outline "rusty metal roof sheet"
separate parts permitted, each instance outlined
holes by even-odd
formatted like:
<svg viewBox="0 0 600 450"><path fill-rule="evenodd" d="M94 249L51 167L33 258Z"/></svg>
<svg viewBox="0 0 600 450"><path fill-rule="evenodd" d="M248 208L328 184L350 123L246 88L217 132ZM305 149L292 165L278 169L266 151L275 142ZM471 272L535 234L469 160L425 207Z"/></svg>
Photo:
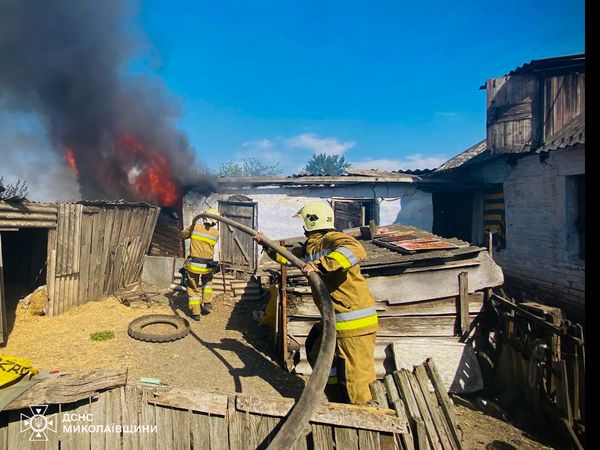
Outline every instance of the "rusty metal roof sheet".
<svg viewBox="0 0 600 450"><path fill-rule="evenodd" d="M477 257L483 248L455 238L445 238L412 226L400 224L394 224L378 227L385 228L391 231L411 232L416 238L427 237L433 237L456 245L458 248L446 250L433 250L410 254L405 254L380 245L376 241L356 236L365 249L368 256L361 264L361 269L366 273L388 269L400 270L411 267L424 267L439 266L458 261L474 260L478 264ZM279 269L279 265L268 258L261 259L260 266L261 270ZM302 242L306 239L303 235L285 239L287 245ZM352 235L356 235L360 232L360 228L354 228L343 231Z"/></svg>

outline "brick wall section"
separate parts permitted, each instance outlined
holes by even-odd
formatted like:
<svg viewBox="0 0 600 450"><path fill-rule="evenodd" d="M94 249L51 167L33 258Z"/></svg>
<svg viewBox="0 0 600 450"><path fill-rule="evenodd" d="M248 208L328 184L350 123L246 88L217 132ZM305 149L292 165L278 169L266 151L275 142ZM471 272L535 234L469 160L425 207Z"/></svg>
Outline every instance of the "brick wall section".
<svg viewBox="0 0 600 450"><path fill-rule="evenodd" d="M574 320L581 320L584 316L585 292L585 261L568 256L566 239L567 235L566 176L585 174L585 148L581 146L577 148L550 152L546 160L541 163L539 155L531 155L518 160L513 168L504 161L493 161L471 170L471 177L486 183L503 183L506 213L507 235L506 248L494 253L494 259L504 270L507 290L514 295L559 306Z"/></svg>

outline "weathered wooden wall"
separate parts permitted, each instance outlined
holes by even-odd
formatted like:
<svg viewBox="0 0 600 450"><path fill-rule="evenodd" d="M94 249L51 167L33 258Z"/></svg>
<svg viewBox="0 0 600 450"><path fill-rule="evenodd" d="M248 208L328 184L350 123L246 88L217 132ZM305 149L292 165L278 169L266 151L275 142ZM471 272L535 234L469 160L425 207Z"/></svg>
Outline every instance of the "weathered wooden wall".
<svg viewBox="0 0 600 450"><path fill-rule="evenodd" d="M585 112L585 73L571 73L549 74L539 73L510 75L491 79L486 81L487 99L487 146L494 153L520 153L534 150L562 130L572 119Z"/></svg>
<svg viewBox="0 0 600 450"><path fill-rule="evenodd" d="M31 431L22 428L21 414L32 416L30 410L5 411L0 413L0 449L121 449L175 449L179 450L192 449L237 450L263 448L270 442L281 419L293 403L292 399L275 399L271 401L249 396L202 393L180 390L179 394L169 396L167 388L155 388L130 385L102 392L95 398L72 403L51 406L44 416L55 420L56 431L45 430L46 441L30 442ZM293 449L331 449L358 450L401 449L399 434L408 432L406 417L391 410L371 408L371 412L347 405L328 404L313 416L310 433L296 445ZM145 432L124 432L142 426ZM70 416L79 420L65 421L65 414ZM76 426L80 427L77 432L73 431Z"/></svg>
<svg viewBox="0 0 600 450"><path fill-rule="evenodd" d="M174 215L175 210L163 207L160 212L152 238L148 254L152 256L167 256L184 257L184 249L179 234L183 227L183 222L181 214Z"/></svg>
<svg viewBox="0 0 600 450"><path fill-rule="evenodd" d="M495 153L517 153L529 151L534 148L538 141L538 128L536 111L539 103L538 80L535 75L518 75L513 76L504 76L488 80L486 84L487 96L487 146Z"/></svg>
<svg viewBox="0 0 600 450"><path fill-rule="evenodd" d="M49 231L48 254L48 291L50 299L48 310L48 315L58 315L71 308L91 300L96 300L118 289L139 279L141 273L143 257L147 252L160 208L122 205L86 206L78 204L60 204L59 208L57 229Z"/></svg>
<svg viewBox="0 0 600 450"><path fill-rule="evenodd" d="M571 73L546 77L544 80L544 103L543 122L544 128L543 132L545 141L553 135L557 133L574 118L578 115L585 112L585 73Z"/></svg>

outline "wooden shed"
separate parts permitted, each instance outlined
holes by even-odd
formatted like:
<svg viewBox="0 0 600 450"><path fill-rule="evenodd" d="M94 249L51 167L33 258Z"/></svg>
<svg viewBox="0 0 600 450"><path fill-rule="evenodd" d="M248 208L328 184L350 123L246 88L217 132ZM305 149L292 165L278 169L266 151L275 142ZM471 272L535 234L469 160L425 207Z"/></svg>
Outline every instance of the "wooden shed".
<svg viewBox="0 0 600 450"><path fill-rule="evenodd" d="M121 287L138 281L142 271L143 256L147 253L160 208L146 203L132 203L121 201L88 201L54 204L22 201L18 202L0 202L0 319L3 331L0 343L5 341L19 299L41 285L46 287L49 300L45 309L46 315L55 316L75 306L104 297Z"/></svg>

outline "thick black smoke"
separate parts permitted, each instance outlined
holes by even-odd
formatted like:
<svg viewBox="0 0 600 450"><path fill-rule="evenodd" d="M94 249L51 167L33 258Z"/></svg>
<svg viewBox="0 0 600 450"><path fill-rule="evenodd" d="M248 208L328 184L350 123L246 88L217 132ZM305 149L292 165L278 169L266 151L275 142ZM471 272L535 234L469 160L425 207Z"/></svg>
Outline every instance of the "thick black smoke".
<svg viewBox="0 0 600 450"><path fill-rule="evenodd" d="M75 157L81 193L84 198L125 198L131 200L143 199L160 202L161 198L135 185L151 163L166 162L172 171L172 177L178 188L188 183L199 184L200 171L194 166L194 155L185 135L173 127L172 123L179 112L161 85L146 78L126 75L127 66L139 46L127 26L131 19L132 5L121 0L0 0L0 98L11 109L40 113L43 117L55 150L62 156L70 148ZM163 170L162 176L168 176L168 170ZM206 178L207 190L211 181Z"/></svg>

